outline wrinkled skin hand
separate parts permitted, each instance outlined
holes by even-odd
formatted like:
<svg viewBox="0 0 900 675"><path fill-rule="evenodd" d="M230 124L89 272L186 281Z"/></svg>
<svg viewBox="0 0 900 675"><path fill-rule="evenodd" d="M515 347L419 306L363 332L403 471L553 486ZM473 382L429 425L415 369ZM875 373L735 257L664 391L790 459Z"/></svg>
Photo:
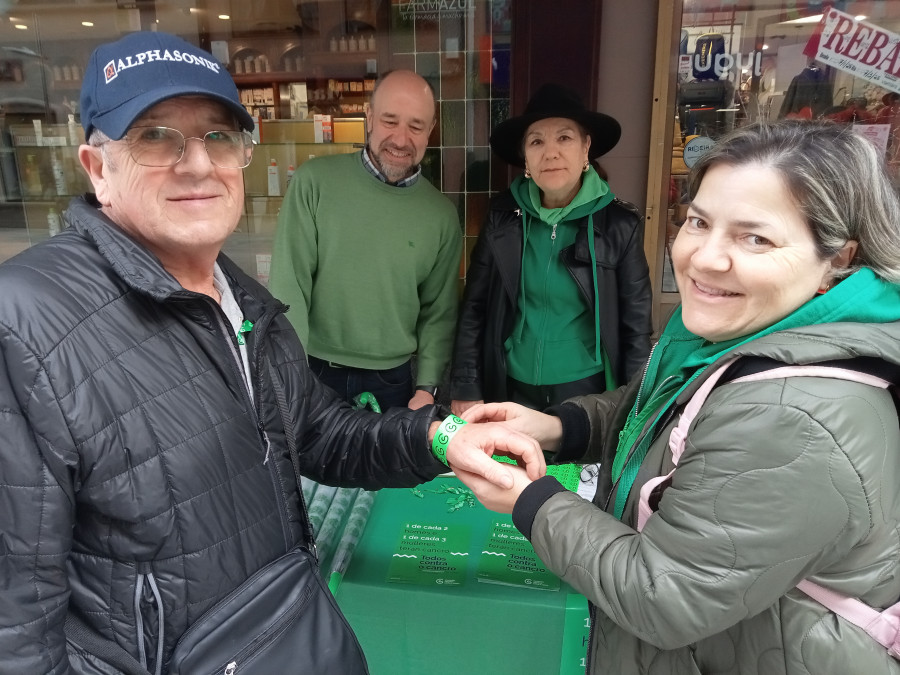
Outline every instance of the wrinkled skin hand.
<svg viewBox="0 0 900 675"><path fill-rule="evenodd" d="M515 504L522 492L532 481L523 468L509 466L513 479L513 485L509 488L502 488L480 476L458 468L454 468L456 475L475 495L486 508L501 513L511 513Z"/></svg>
<svg viewBox="0 0 900 675"><path fill-rule="evenodd" d="M462 417L467 410L474 406L483 404L484 400L453 400L451 403L451 412L456 415Z"/></svg>
<svg viewBox="0 0 900 675"><path fill-rule="evenodd" d="M542 450L535 440L503 424L483 424L465 424L453 435L447 447L446 459L448 464L453 470L473 474L501 487L510 488L514 487L516 466L495 461L491 455L498 455L514 459L532 481L546 474L546 466ZM429 434L429 442L433 438L440 423L434 422Z"/></svg>
<svg viewBox="0 0 900 675"><path fill-rule="evenodd" d="M408 403L408 407L413 410L415 410L434 403L434 399L432 395L426 391L420 390L416 390L413 396Z"/></svg>
<svg viewBox="0 0 900 675"><path fill-rule="evenodd" d="M518 404L508 403L492 403L474 406L466 410L461 417L471 423L496 422L501 423L511 429L529 436L537 441L543 449L554 452L558 449L562 436L562 421L557 417L540 412Z"/></svg>

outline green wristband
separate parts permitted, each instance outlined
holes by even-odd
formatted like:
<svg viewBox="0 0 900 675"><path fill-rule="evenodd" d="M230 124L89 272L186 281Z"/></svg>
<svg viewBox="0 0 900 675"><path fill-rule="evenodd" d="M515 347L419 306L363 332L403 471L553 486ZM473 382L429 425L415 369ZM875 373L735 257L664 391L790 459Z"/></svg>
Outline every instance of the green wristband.
<svg viewBox="0 0 900 675"><path fill-rule="evenodd" d="M439 426L433 438L432 445L432 451L435 457L444 464L447 464L446 457L448 445L452 438L467 422L461 418L451 414Z"/></svg>

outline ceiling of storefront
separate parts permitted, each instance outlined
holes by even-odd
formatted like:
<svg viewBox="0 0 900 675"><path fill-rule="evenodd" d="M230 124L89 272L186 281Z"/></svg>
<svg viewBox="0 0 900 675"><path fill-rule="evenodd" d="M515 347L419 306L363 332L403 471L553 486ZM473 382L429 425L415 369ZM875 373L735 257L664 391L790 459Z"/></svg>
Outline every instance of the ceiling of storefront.
<svg viewBox="0 0 900 675"><path fill-rule="evenodd" d="M230 32L230 19L219 19L220 15L227 16L231 14L231 0L70 0L63 2L48 2L44 0L0 0L0 44L21 43L55 40L80 40L101 41L141 27L152 17L159 29L182 33L189 25L204 24L214 31ZM248 0L242 4L250 5L267 4L268 0L261 2ZM83 22L94 24L86 26Z"/></svg>
<svg viewBox="0 0 900 675"><path fill-rule="evenodd" d="M734 15L750 12L768 14L778 14L783 22L821 14L825 6L834 5L846 13L876 18L896 18L900 13L900 3L896 0L836 0L830 3L823 0L683 0L683 15L699 23L710 25L732 23Z"/></svg>
<svg viewBox="0 0 900 675"><path fill-rule="evenodd" d="M150 16L160 30L183 33L190 28L225 36L232 32L232 26L243 30L287 28L298 22L297 9L305 0L69 0L54 2L43 0L0 0L0 45L37 45L49 41L81 40L99 42L146 25ZM822 0L683 0L683 25L711 26L741 24L754 23L764 17L767 24L787 21L820 13L826 3ZM847 0L839 4L844 11L871 17L875 22L900 16L900 0ZM318 2L336 2L345 0L318 0ZM795 26L791 32L804 30ZM253 26L246 25L252 19Z"/></svg>
<svg viewBox="0 0 900 675"><path fill-rule="evenodd" d="M302 23L301 10L313 0L70 0L51 2L44 0L0 0L0 45L72 40L102 41L153 23L161 30L183 34L192 32L195 28L224 38L237 31L267 31L291 29ZM342 2L346 0L315 0L314 5ZM83 22L94 24L86 27Z"/></svg>

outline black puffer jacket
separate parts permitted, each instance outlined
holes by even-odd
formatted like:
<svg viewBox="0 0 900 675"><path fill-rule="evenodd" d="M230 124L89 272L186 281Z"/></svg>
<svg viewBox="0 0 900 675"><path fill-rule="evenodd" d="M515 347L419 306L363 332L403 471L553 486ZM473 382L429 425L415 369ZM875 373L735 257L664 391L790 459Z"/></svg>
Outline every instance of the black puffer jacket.
<svg viewBox="0 0 900 675"><path fill-rule="evenodd" d="M378 415L353 411L310 375L300 343L282 313L285 308L223 256L219 260L245 316L255 324L248 341L255 404L239 371L236 343L220 307L208 297L184 290L153 256L113 225L90 203L77 198L65 215L70 229L0 265L0 673L112 673L64 638L66 611L75 611L94 629L138 658L141 639L150 671L166 660L187 626L249 576L301 540L304 518L271 381L273 366L286 393L303 472L319 482L372 488L415 485L446 469L431 456L425 438L435 408ZM143 636L136 634L141 614Z"/></svg>
<svg viewBox="0 0 900 675"><path fill-rule="evenodd" d="M452 399L498 401L507 400L507 370L504 343L514 328L520 284L523 240L523 231L517 203L508 189L492 200L487 220L473 251L467 274L464 297L459 316L450 377L450 395ZM593 214L593 231L597 268L597 286L599 290L600 328L604 347L618 383L626 383L642 366L650 350L651 318L651 290L647 264L642 247L642 218L633 205L617 199ZM580 221L575 243L559 252L564 264L576 282L587 307L593 308L595 299L585 215Z"/></svg>

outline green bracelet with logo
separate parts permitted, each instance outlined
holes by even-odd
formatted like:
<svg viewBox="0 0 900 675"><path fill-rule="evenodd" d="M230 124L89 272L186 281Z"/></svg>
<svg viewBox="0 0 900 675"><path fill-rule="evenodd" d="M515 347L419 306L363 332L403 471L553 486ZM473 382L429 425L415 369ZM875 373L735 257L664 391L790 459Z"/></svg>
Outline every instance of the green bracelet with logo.
<svg viewBox="0 0 900 675"><path fill-rule="evenodd" d="M447 464L446 458L447 448L452 438L467 422L461 418L451 414L439 426L433 438L432 445L432 451L435 457L444 464Z"/></svg>

